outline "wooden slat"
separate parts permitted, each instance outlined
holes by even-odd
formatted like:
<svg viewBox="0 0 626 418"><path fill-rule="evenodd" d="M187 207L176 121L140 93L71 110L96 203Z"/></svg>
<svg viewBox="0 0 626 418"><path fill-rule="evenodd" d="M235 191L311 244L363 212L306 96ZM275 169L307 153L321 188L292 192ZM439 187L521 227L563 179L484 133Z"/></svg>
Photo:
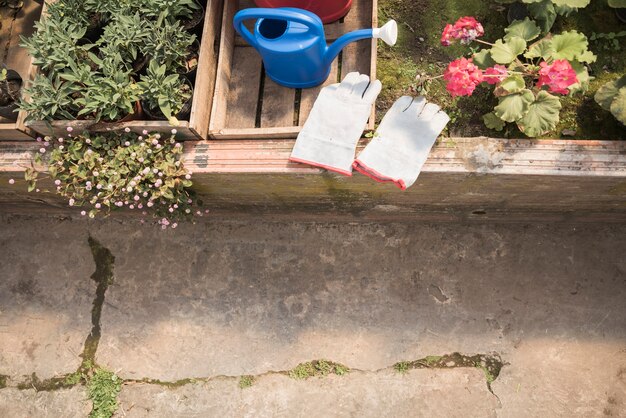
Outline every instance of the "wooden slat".
<svg viewBox="0 0 626 418"><path fill-rule="evenodd" d="M252 48L240 47L236 47L234 50L232 73L226 104L228 106L226 116L226 126L234 128L254 128L256 119L261 73L262 75L262 60L258 53Z"/></svg>
<svg viewBox="0 0 626 418"><path fill-rule="evenodd" d="M234 49L234 30L233 25L229 23L233 21L234 16L238 9L238 1L234 0L225 0L223 11L222 26L220 37L220 43L217 73L209 129L210 136L215 131L225 128L227 116L226 112L228 107L227 100L229 93L231 79Z"/></svg>
<svg viewBox="0 0 626 418"><path fill-rule="evenodd" d="M215 83L218 57L217 42L221 20L221 12L223 4L223 0L208 0L206 7L202 39L200 46L198 65L191 111L189 122L190 129L197 134L198 138L208 138L209 123L210 115L212 109L213 93Z"/></svg>
<svg viewBox="0 0 626 418"><path fill-rule="evenodd" d="M299 114L299 126L303 126L309 115L314 103L323 87L333 84L338 82L338 59L335 59L332 64L330 75L323 85L313 88L302 90Z"/></svg>
<svg viewBox="0 0 626 418"><path fill-rule="evenodd" d="M264 90L263 95L261 117L261 128L280 127L294 126L294 110L296 90L278 85L267 76L265 76Z"/></svg>

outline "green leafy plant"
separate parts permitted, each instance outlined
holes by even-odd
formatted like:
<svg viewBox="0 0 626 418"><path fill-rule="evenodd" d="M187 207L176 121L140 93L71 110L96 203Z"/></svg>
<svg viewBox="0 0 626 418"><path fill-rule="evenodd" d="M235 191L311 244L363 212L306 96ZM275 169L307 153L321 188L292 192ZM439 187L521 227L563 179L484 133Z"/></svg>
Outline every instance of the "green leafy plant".
<svg viewBox="0 0 626 418"><path fill-rule="evenodd" d="M557 15L568 16L580 8L584 8L590 4L591 0L495 0L499 3L509 4L518 2L519 1L527 5L528 11L531 17L537 22L543 33L549 32L555 22Z"/></svg>
<svg viewBox="0 0 626 418"><path fill-rule="evenodd" d="M514 21L505 31L505 36L493 44L477 39L485 33L481 24L471 17L463 17L453 25L447 25L442 36L442 44L447 45L457 41L466 44L477 41L490 47L474 52L470 59L461 58L450 63L443 76L447 83L447 89L454 96L471 96L478 84L485 83L494 86L494 94L499 100L493 111L483 116L484 124L490 129L503 130L507 123L515 123L520 130L529 137L537 137L554 129L558 124L561 105L558 95L568 95L586 91L590 77L585 64L594 62L597 58L588 48L588 40L584 34L574 31L540 37L541 30L532 20Z"/></svg>
<svg viewBox="0 0 626 418"><path fill-rule="evenodd" d="M138 84L142 92L143 102L151 111L160 111L167 120L174 125L178 124L176 116L182 109L185 104L192 96L191 86L182 77L177 74L166 74L166 64L158 65L155 61L151 61L146 74L141 77L141 81Z"/></svg>
<svg viewBox="0 0 626 418"><path fill-rule="evenodd" d="M187 32L181 27L180 22L176 21L170 24L161 24L153 23L149 24L148 29L149 34L143 46L143 53L159 64L165 65L168 71L186 72L192 69L188 67L188 58L191 48L196 40L196 36Z"/></svg>
<svg viewBox="0 0 626 418"><path fill-rule="evenodd" d="M66 138L38 138L42 146L34 164L24 172L29 191L38 190L39 182L47 177L53 182L56 192L67 199L69 206L80 208L81 214L93 218L100 214L107 215L114 210L126 209L140 212L145 216L152 215L164 229L177 226L177 221L192 218L195 205L189 189L192 185L191 174L185 168L181 160L183 147L174 140L175 129L171 137L164 138L157 134L136 135L126 128L125 132L72 136L72 128L68 126ZM202 216L202 212L196 209L195 215Z"/></svg>
<svg viewBox="0 0 626 418"><path fill-rule="evenodd" d="M613 50L617 51L621 50L620 38L626 37L626 31L619 31L621 32L598 33L593 32L589 39L601 45L603 49L608 50Z"/></svg>
<svg viewBox="0 0 626 418"><path fill-rule="evenodd" d="M621 78L605 84L597 91L594 97L595 101L604 109L611 112L616 119L624 125L626 125L626 76L622 76Z"/></svg>
<svg viewBox="0 0 626 418"><path fill-rule="evenodd" d="M249 375L245 375L240 377L239 384L240 389L244 389L248 388L252 386L255 380L254 376Z"/></svg>
<svg viewBox="0 0 626 418"><path fill-rule="evenodd" d="M106 121L117 121L125 116L136 112L136 107L141 95L141 89L132 79L128 71L120 70L111 75L94 77L91 84L86 86L83 96L73 102L81 108L77 116L83 115L92 117L97 121L102 119Z"/></svg>
<svg viewBox="0 0 626 418"><path fill-rule="evenodd" d="M78 23L74 23L69 20L63 19L51 19L40 20L34 24L37 30L30 38L21 37L21 45L26 48L29 53L33 58L33 64L38 66L45 71L60 71L67 67L68 58L78 61L87 58L87 52L90 46L80 45L79 41L83 38L86 32L86 27Z"/></svg>
<svg viewBox="0 0 626 418"><path fill-rule="evenodd" d="M184 18L190 19L195 11L201 9L201 6L194 0L142 0L141 5L141 10L146 16L157 20L158 24L160 25L162 21L167 20L173 21L177 19Z"/></svg>
<svg viewBox="0 0 626 418"><path fill-rule="evenodd" d="M104 32L97 44L100 48L100 53L104 61L108 59L125 66L127 70L132 70L139 58L140 52L145 48L144 46L150 35L145 23L141 18L138 12L134 15L129 16L121 14L115 15L112 21L105 27Z"/></svg>
<svg viewBox="0 0 626 418"><path fill-rule="evenodd" d="M49 121L57 119L74 119L78 113L79 109L72 96L75 89L73 83L63 80L59 75L53 76L52 74L47 76L39 74L35 78L29 87L24 88L24 94L19 103L19 107L27 112L26 121L40 120Z"/></svg>
<svg viewBox="0 0 626 418"><path fill-rule="evenodd" d="M88 391L89 397L92 401L93 407L89 418L110 418L116 412L118 405L117 396L121 390L122 380L115 373L102 368L96 368L88 383Z"/></svg>

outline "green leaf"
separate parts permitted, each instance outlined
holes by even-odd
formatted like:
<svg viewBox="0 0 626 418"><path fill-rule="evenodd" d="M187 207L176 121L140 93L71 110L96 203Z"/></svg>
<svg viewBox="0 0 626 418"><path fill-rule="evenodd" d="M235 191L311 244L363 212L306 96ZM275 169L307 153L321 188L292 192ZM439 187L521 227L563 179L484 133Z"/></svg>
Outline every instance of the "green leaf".
<svg viewBox="0 0 626 418"><path fill-rule="evenodd" d="M613 101L611 105L610 110L614 117L623 124L626 124L626 87L622 87L617 95Z"/></svg>
<svg viewBox="0 0 626 418"><path fill-rule="evenodd" d="M528 5L528 9L530 14L536 21L541 29L543 33L548 33L552 27L556 19L557 14L553 4L550 0L545 0L538 2L534 2Z"/></svg>
<svg viewBox="0 0 626 418"><path fill-rule="evenodd" d="M529 59L538 58L542 58L547 60L551 55L553 51L551 39L547 37L531 45L528 50L524 55L524 57Z"/></svg>
<svg viewBox="0 0 626 418"><path fill-rule="evenodd" d="M521 91L525 88L525 81L523 77L519 75L512 75L499 82L494 92L497 97L502 96L510 94L517 93Z"/></svg>
<svg viewBox="0 0 626 418"><path fill-rule="evenodd" d="M493 67L496 63L491 56L490 50L486 49L482 49L482 50L478 52L473 55L473 63L481 69L485 69L489 67Z"/></svg>
<svg viewBox="0 0 626 418"><path fill-rule="evenodd" d="M526 41L520 37L514 36L509 39L504 43L500 40L496 41L490 52L493 60L500 64L508 64L515 60L517 56L523 53L526 48Z"/></svg>
<svg viewBox="0 0 626 418"><path fill-rule="evenodd" d="M553 50L551 57L556 60L559 59L564 59L571 61L577 58L577 56L584 54L587 51L588 43L587 39L585 35L576 31L567 31L553 37L552 40L552 46Z"/></svg>
<svg viewBox="0 0 626 418"><path fill-rule="evenodd" d="M533 93L529 90L525 89L518 93L500 97L499 100L499 104L494 108L494 112L498 117L507 122L514 122L520 119L528 112L529 106L535 99Z"/></svg>
<svg viewBox="0 0 626 418"><path fill-rule="evenodd" d="M494 112L491 112L484 115L483 116L483 120L485 125L488 129L492 129L497 131L501 131L503 130L505 126L505 122L497 116Z"/></svg>
<svg viewBox="0 0 626 418"><path fill-rule="evenodd" d="M589 75L587 67L583 64L577 61L572 61L571 64L573 69L575 70L578 82L568 87L570 94L578 93L579 92L583 92L587 90L589 86L589 82L591 78Z"/></svg>
<svg viewBox="0 0 626 418"><path fill-rule="evenodd" d="M610 7L617 8L626 8L626 0L608 0L608 4Z"/></svg>
<svg viewBox="0 0 626 418"><path fill-rule="evenodd" d="M592 63L596 61L597 60L597 56L591 51L588 50L576 56L577 60L581 62L588 63Z"/></svg>
<svg viewBox="0 0 626 418"><path fill-rule="evenodd" d="M559 98L543 90L537 94L535 101L530 104L528 111L517 123L519 129L529 137L537 137L555 128L559 121L559 112L561 108L561 104Z"/></svg>
<svg viewBox="0 0 626 418"><path fill-rule="evenodd" d="M612 102L618 94L621 88L626 86L626 76L621 77L621 78L605 84L597 91L594 97L595 101L604 109L608 111L610 110Z"/></svg>
<svg viewBox="0 0 626 418"><path fill-rule="evenodd" d="M589 4L591 0L552 0L553 3L558 6L564 6L572 8L583 8L589 5Z"/></svg>
<svg viewBox="0 0 626 418"><path fill-rule="evenodd" d="M539 36L541 32L540 28L536 24L536 23L527 17L522 21L514 21L509 27L505 28L506 35L503 37L507 41L513 37L518 37L528 41L532 40Z"/></svg>

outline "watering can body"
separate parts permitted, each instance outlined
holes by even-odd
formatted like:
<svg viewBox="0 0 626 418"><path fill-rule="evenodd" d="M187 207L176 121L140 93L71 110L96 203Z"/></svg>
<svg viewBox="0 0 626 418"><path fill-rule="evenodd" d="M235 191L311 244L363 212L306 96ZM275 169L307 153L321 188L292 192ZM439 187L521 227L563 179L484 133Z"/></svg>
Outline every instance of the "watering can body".
<svg viewBox="0 0 626 418"><path fill-rule="evenodd" d="M324 24L333 22L345 16L349 11L352 4L352 0L255 0L255 2L259 7L268 8L289 7L303 9L313 12L320 17Z"/></svg>
<svg viewBox="0 0 626 418"><path fill-rule="evenodd" d="M329 76L332 61L347 44L354 41L373 37L374 29L366 29L352 32L339 38L329 47L326 42L322 20L315 14L302 9L286 8L271 9L267 8L252 8L242 10L235 15L234 22L235 29L247 42L259 52L263 60L266 73L275 83L292 88L309 88L322 84ZM248 20L257 20L252 33L243 24Z"/></svg>

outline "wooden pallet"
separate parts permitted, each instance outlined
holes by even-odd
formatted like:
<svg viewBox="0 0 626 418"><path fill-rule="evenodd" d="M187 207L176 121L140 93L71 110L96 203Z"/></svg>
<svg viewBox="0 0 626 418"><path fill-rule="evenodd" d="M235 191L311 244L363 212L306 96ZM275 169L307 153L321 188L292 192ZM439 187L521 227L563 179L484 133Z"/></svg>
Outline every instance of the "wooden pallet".
<svg viewBox="0 0 626 418"><path fill-rule="evenodd" d="M42 5L34 0L25 0L23 6L13 18L13 11L7 7L0 9L0 17L2 25L0 28L0 62L9 69L17 71L23 79L23 88L29 79L32 69L31 59L26 50L20 46L20 36L30 36L34 31L34 23L40 18L42 11ZM32 132L24 125L24 120L25 116L24 112L19 112L17 121L13 121L0 117L0 140L30 140Z"/></svg>
<svg viewBox="0 0 626 418"><path fill-rule="evenodd" d="M207 0L205 6L205 16L202 39L201 40L198 66L190 117L188 121L180 121L180 125L175 127L177 131L176 137L180 140L203 139L208 139L208 129L217 65L219 29L221 25L222 11L224 0ZM60 120L49 123L44 121L30 121L26 125L41 135L64 135L68 126L72 126L77 131L88 130L94 132L118 131L128 128L132 131L139 134L145 129L151 132L160 132L169 134L173 127L166 121L152 121L138 120L116 123L97 123L87 120Z"/></svg>
<svg viewBox="0 0 626 418"><path fill-rule="evenodd" d="M251 0L227 0L224 8L217 76L209 134L214 139L295 138L306 120L313 105L322 87L339 81L348 73L354 71L370 75L373 80L376 76L376 40L369 41L365 40L353 43L346 47L333 63L330 76L322 86L309 89L293 89L281 87L265 76L261 59L257 51L236 34L232 24L233 18L238 10L255 6ZM324 26L329 44L345 32L377 26L377 0L354 0L352 8L346 17L340 21ZM373 129L374 119L374 109L368 125L368 129Z"/></svg>

